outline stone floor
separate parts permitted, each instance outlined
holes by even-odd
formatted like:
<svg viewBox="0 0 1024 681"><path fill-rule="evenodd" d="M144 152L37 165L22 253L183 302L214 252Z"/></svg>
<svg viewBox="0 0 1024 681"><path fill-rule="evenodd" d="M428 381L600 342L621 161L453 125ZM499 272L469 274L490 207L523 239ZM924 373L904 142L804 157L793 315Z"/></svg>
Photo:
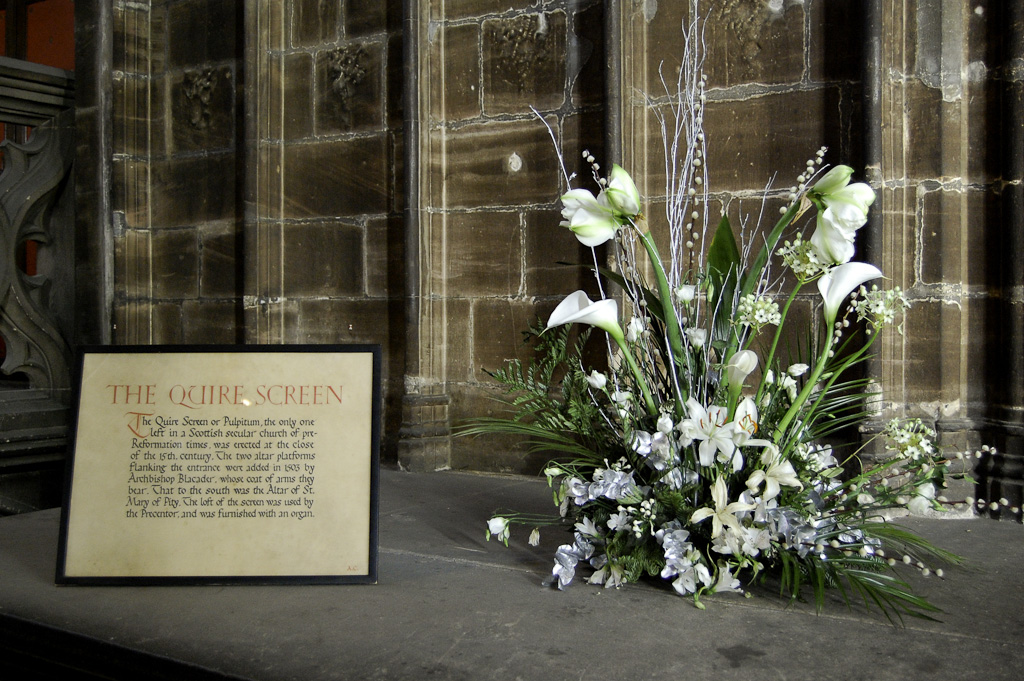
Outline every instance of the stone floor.
<svg viewBox="0 0 1024 681"><path fill-rule="evenodd" d="M968 560L968 567L947 569L943 579L914 577L915 587L945 611L940 622L909 620L896 629L877 613L831 601L820 615L803 602L790 606L766 591L749 598L727 595L707 597L705 612L665 589L646 583L609 591L579 583L562 592L541 585L550 572L552 551L566 536L551 529L537 548L527 546L525 530L514 536L509 548L484 540L484 521L497 507L542 512L550 509L550 492L542 480L454 473L415 474L386 470L381 481L379 584L372 586L89 587L53 585L60 513L53 510L0 519L0 678L77 678L66 669L77 666L79 678L180 678L236 678L269 680L366 679L876 679L1024 679L1024 526L989 520L909 520L905 523ZM55 658L65 658L61 672L47 664Z"/></svg>

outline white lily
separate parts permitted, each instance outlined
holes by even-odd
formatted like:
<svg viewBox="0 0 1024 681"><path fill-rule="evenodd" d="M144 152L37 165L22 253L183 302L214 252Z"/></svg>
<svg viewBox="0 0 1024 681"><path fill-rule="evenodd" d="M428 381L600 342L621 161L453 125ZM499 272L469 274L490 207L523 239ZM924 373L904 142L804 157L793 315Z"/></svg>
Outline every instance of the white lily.
<svg viewBox="0 0 1024 681"><path fill-rule="evenodd" d="M634 182L626 171L617 164L613 164L605 193L608 202L612 209L626 217L632 217L640 213L640 197Z"/></svg>
<svg viewBox="0 0 1024 681"><path fill-rule="evenodd" d="M712 518L712 538L719 537L724 527L731 527L738 533L742 533L743 529L735 514L739 512L752 510L755 506L749 503L735 502L729 503L727 488L723 477L719 476L713 484L711 489L711 493L714 504L714 509L706 507L699 509L693 513L690 519L690 523L696 523L708 518Z"/></svg>
<svg viewBox="0 0 1024 681"><path fill-rule="evenodd" d="M607 383L607 376L601 372L592 369L591 375L586 376L586 379L591 388L598 390L603 390Z"/></svg>
<svg viewBox="0 0 1024 681"><path fill-rule="evenodd" d="M588 190L580 188L571 190L561 197L563 205L561 226L568 227L582 244L593 247L603 244L614 237L619 227L611 208L607 204L604 193L596 197Z"/></svg>
<svg viewBox="0 0 1024 681"><path fill-rule="evenodd" d="M773 444L769 441L752 437L759 431L758 411L755 401L750 396L740 401L734 415L733 441L738 446L752 446L765 447Z"/></svg>
<svg viewBox="0 0 1024 681"><path fill-rule="evenodd" d="M684 422L683 431L694 440L700 440L698 455L700 465L706 467L713 465L717 453L719 460L732 461L736 448L732 438L734 423L726 423L727 411L722 406L713 405L706 409L691 396L686 402L688 417Z"/></svg>
<svg viewBox="0 0 1024 681"><path fill-rule="evenodd" d="M596 301L591 301L583 290L579 290L569 295L557 306L548 319L547 325L548 329L564 324L581 323L592 325L602 329L618 339L623 338L623 332L617 321L617 305L615 299L604 299Z"/></svg>
<svg viewBox="0 0 1024 681"><path fill-rule="evenodd" d="M762 498L765 502L774 498L781 492L781 485L792 486L799 488L803 487L790 461L782 458L777 448L770 446L763 451L761 459L762 463L767 467L763 470L755 470L747 480L746 485L751 492L755 492L764 481L765 489Z"/></svg>
<svg viewBox="0 0 1024 681"><path fill-rule="evenodd" d="M883 276L881 271L876 267L867 263L855 262L848 262L834 268L819 278L818 287L824 302L824 314L829 327L834 323L840 307L853 290L869 280Z"/></svg>

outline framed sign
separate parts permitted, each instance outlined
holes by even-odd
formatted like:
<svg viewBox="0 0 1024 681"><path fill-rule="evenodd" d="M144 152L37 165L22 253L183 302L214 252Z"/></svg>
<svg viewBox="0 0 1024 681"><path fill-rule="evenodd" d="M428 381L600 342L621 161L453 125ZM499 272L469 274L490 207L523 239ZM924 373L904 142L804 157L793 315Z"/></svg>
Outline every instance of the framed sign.
<svg viewBox="0 0 1024 681"><path fill-rule="evenodd" d="M83 348L78 353L77 407L67 468L56 582L80 584L372 583L376 581L381 349L377 346L276 346L111 346Z"/></svg>

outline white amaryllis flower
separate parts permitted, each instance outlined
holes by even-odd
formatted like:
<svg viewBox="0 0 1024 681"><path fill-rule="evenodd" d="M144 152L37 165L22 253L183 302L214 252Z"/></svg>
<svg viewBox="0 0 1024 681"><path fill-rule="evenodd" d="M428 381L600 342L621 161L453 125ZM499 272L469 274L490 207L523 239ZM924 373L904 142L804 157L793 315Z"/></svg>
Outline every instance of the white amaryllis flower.
<svg viewBox="0 0 1024 681"><path fill-rule="evenodd" d="M867 184L861 183L848 184L853 169L846 166L837 166L824 175L814 186L812 191L820 196L825 209L818 214L816 231L811 237L810 241L815 250L824 261L839 264L849 262L853 255L855 232L866 223L868 210L875 198L874 192Z"/></svg>
<svg viewBox="0 0 1024 681"><path fill-rule="evenodd" d="M795 378L800 376L807 372L809 368L809 365L802 363L797 363L792 365L787 369L787 373L792 377Z"/></svg>
<svg viewBox="0 0 1024 681"><path fill-rule="evenodd" d="M725 368L729 387L731 391L739 391L742 387L744 379L757 367L758 363L757 354L750 350L743 350L733 354Z"/></svg>
<svg viewBox="0 0 1024 681"><path fill-rule="evenodd" d="M564 219L559 225L569 228L581 243L590 247L601 245L614 237L619 226L603 192L597 198L587 189L578 188L569 191L561 197L563 205L562 214Z"/></svg>
<svg viewBox="0 0 1024 681"><path fill-rule="evenodd" d="M642 318L633 316L627 325L626 334L627 341L634 343L638 341L644 333L646 326Z"/></svg>
<svg viewBox="0 0 1024 681"><path fill-rule="evenodd" d="M739 512L752 510L755 506L749 503L735 502L729 503L727 488L723 477L719 476L712 485L711 492L714 508L704 507L699 509L693 513L690 519L690 523L696 523L710 517L712 521L712 538L718 537L726 526L740 533L744 531L735 514Z"/></svg>
<svg viewBox="0 0 1024 681"><path fill-rule="evenodd" d="M487 523L487 531L485 537L488 541L493 534L497 540L502 542L507 546L510 533L508 519L498 516L490 519Z"/></svg>
<svg viewBox="0 0 1024 681"><path fill-rule="evenodd" d="M604 193L611 208L623 216L630 218L640 213L640 197L634 182L626 171L617 164L613 164L606 188Z"/></svg>
<svg viewBox="0 0 1024 681"><path fill-rule="evenodd" d="M591 374L585 377L591 388L598 390L603 390L607 383L607 376L604 374L596 370L592 370Z"/></svg>
<svg viewBox="0 0 1024 681"><path fill-rule="evenodd" d="M696 295L696 286L692 285L681 285L672 292L677 301L683 304L686 304L693 301Z"/></svg>
<svg viewBox="0 0 1024 681"><path fill-rule="evenodd" d="M698 450L698 456L701 466L707 467L713 465L717 453L719 460L731 461L736 449L732 437L734 423L726 423L727 411L721 406L713 405L706 409L691 396L686 402L688 418L684 420L685 425L681 424L683 432L694 440L701 440Z"/></svg>
<svg viewBox="0 0 1024 681"><path fill-rule="evenodd" d="M791 486L802 488L803 486L796 474L791 462L787 459L783 459L777 448L773 446L767 448L762 452L761 462L767 468L754 471L747 480L746 485L752 492L756 492L762 482L766 484L762 498L766 501L771 500L781 492L781 485Z"/></svg>
<svg viewBox="0 0 1024 681"><path fill-rule="evenodd" d="M604 299L596 301L591 301L583 290L579 290L569 295L557 306L548 319L547 325L548 329L564 324L579 323L588 324L602 329L618 339L622 339L623 333L617 318L617 305L615 299Z"/></svg>
<svg viewBox="0 0 1024 681"><path fill-rule="evenodd" d="M922 515L932 508L932 501L935 497L935 486L932 482L927 482L918 486L915 491L916 493L907 505L908 510L915 515Z"/></svg>
<svg viewBox="0 0 1024 681"><path fill-rule="evenodd" d="M684 332L689 342L694 348L699 349L705 344L707 336L707 331L704 329L691 327L684 330Z"/></svg>
<svg viewBox="0 0 1024 681"><path fill-rule="evenodd" d="M829 327L834 323L840 307L853 290L872 279L883 276L881 271L876 267L867 263L855 262L848 262L834 268L819 278L818 287L824 302L824 314Z"/></svg>

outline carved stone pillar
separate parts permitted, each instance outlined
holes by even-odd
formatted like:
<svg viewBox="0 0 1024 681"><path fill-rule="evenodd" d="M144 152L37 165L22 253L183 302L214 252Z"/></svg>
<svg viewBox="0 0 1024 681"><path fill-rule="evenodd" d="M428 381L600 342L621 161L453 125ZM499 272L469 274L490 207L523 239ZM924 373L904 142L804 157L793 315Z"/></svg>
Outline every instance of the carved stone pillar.
<svg viewBox="0 0 1024 681"><path fill-rule="evenodd" d="M450 466L451 451L449 413L450 398L447 391L447 297L444 290L443 263L446 256L443 250L448 222L443 151L445 127L436 123L444 120L443 82L445 70L445 30L431 32L432 21L443 17L443 12L433 0L410 0L405 3L404 26L406 75L405 88L406 199L405 280L406 337L405 342L405 390L402 402L402 421L398 445L398 459L401 466L411 470L439 470Z"/></svg>

